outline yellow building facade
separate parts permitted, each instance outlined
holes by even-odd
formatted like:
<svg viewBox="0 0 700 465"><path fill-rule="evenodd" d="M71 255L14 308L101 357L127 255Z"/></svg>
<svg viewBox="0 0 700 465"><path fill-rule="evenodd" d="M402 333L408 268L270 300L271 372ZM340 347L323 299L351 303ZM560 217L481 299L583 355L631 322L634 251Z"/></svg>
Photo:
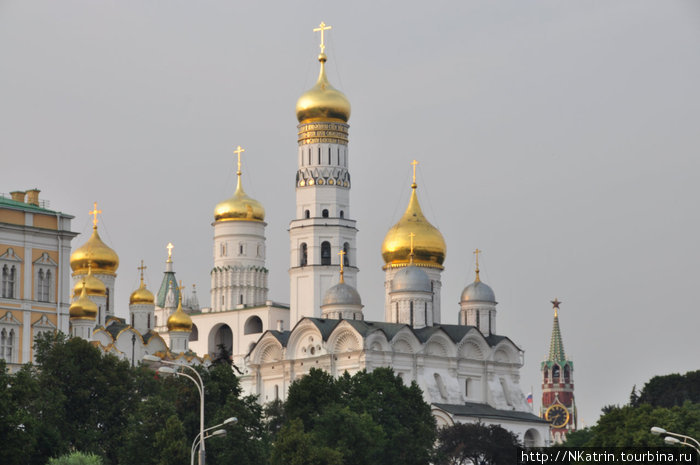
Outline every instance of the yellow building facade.
<svg viewBox="0 0 700 465"><path fill-rule="evenodd" d="M10 197L0 196L0 357L6 361L11 370L16 370L20 365L34 360L34 340L41 332L60 330L68 334L71 278L69 261L71 250L71 240L78 234L70 230L73 216L48 209L48 203L39 199L39 189L11 192Z"/></svg>

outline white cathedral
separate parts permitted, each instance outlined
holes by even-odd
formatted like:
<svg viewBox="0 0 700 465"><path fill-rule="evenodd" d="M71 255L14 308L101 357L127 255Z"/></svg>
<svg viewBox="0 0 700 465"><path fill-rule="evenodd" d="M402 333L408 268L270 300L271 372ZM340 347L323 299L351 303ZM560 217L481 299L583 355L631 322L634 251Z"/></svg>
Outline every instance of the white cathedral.
<svg viewBox="0 0 700 465"><path fill-rule="evenodd" d="M285 398L289 385L314 367L336 375L389 366L407 383L417 382L440 425L480 421L485 424L499 424L516 433L526 445L543 446L549 435L549 424L531 413L519 383L524 352L506 336L497 334L497 304L493 290L479 279L478 253L475 279L461 293L457 325L442 324L441 287L446 247L442 234L424 217L418 199L415 166L409 203L401 219L388 231L382 246L385 275L384 321L365 321L357 280L357 227L350 210L349 133L350 104L345 95L331 86L324 70L327 59L322 39L318 82L297 100L298 138L295 215L290 224L290 304L286 305L268 300L264 206L244 193L240 163L242 148L238 148L237 186L233 197L216 205L214 212L213 268L211 272L211 307L199 309L195 295L183 301L183 290L177 285L170 248L162 283L155 297L142 282L130 297L130 323L114 316L114 284L119 257L97 235L97 208L93 236L71 255L76 299L70 307L71 334L91 340L105 351L139 361L146 353L205 365L224 346L241 372L243 390L258 397L262 403Z"/></svg>

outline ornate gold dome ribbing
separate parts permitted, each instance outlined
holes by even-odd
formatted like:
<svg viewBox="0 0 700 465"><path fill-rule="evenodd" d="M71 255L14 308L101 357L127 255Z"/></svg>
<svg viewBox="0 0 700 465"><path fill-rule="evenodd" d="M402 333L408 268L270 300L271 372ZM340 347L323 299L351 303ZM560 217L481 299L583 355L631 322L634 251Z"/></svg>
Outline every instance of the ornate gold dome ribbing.
<svg viewBox="0 0 700 465"><path fill-rule="evenodd" d="M154 295L146 287L143 277L143 270L147 267L143 266L143 260L140 267L137 268L141 271L140 282L140 286L136 290L131 293L129 301L129 305L148 304L154 305Z"/></svg>
<svg viewBox="0 0 700 465"><path fill-rule="evenodd" d="M177 310L167 319L167 326L169 331L180 332L191 332L193 324L191 317L183 311L182 306L182 291L183 287L178 288L180 291Z"/></svg>
<svg viewBox="0 0 700 465"><path fill-rule="evenodd" d="M97 305L88 298L85 286L83 286L81 293L78 299L72 302L69 309L69 315L71 320L96 320L98 309Z"/></svg>
<svg viewBox="0 0 700 465"><path fill-rule="evenodd" d="M419 266L437 268L441 269L446 255L446 247L444 239L439 230L429 223L423 214L416 193L417 185L415 181L415 166L417 162L413 161L414 171L411 196L407 209L400 220L386 234L382 247L382 254L385 264L384 269L407 266L411 258L411 234L413 234L413 264Z"/></svg>
<svg viewBox="0 0 700 465"><path fill-rule="evenodd" d="M238 146L237 150L233 152L238 154L237 187L233 197L218 204L215 208L214 213L215 221L264 221L265 215L265 210L261 203L249 197L243 190L241 179L241 171L240 154L245 150Z"/></svg>
<svg viewBox="0 0 700 465"><path fill-rule="evenodd" d="M101 239L97 230L97 214L101 212L97 210L97 204L95 201L95 207L91 214L94 215L93 224L93 233L87 242L73 252L70 259L70 264L74 276L87 273L90 262L92 265L92 271L97 274L115 275L119 265L119 258L116 252L105 244Z"/></svg>
<svg viewBox="0 0 700 465"><path fill-rule="evenodd" d="M325 70L325 64L327 57L325 53L324 31L331 29L331 27L322 22L314 31L321 31L321 52L318 57L320 64L320 70L318 79L315 85L303 94L298 100L296 106L296 113L298 121L303 124L315 121L339 121L345 123L349 120L351 108L350 103L344 94L330 85Z"/></svg>
<svg viewBox="0 0 700 465"><path fill-rule="evenodd" d="M102 297L106 296L106 292L107 292L105 284L99 279L92 274L92 270L90 264L88 266L88 274L81 280L76 283L73 289L73 297L79 297L83 288L85 289L88 296L95 296Z"/></svg>

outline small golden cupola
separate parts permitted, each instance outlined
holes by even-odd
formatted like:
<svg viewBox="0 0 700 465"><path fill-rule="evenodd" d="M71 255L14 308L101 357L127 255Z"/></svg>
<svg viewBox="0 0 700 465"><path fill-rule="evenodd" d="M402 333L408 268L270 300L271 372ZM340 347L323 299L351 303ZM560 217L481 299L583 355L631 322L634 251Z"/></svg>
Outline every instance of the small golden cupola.
<svg viewBox="0 0 700 465"><path fill-rule="evenodd" d="M70 259L70 264L74 276L83 274L87 274L90 263L95 274L115 275L119 265L119 258L116 252L105 244L100 237L97 229L97 214L102 212L97 209L97 204L95 201L94 209L90 214L94 216L93 221L93 232L88 241L72 253Z"/></svg>
<svg viewBox="0 0 700 465"><path fill-rule="evenodd" d="M98 312L98 306L90 300L87 294L85 284L83 286L79 297L71 303L69 310L69 316L71 320L96 320Z"/></svg>
<svg viewBox="0 0 700 465"><path fill-rule="evenodd" d="M240 155L244 150L239 145L235 152L238 156L237 183L236 191L232 197L216 205L214 212L215 221L264 221L265 215L265 210L261 203L249 197L243 189L241 179L241 164Z"/></svg>
<svg viewBox="0 0 700 465"><path fill-rule="evenodd" d="M382 245L382 254L385 264L383 269L403 267L409 264L411 251L410 234L415 234L415 240L413 244L413 264L419 266L443 269L443 264L446 254L446 245L443 237L439 230L428 221L423 214L416 193L417 188L415 170L417 163L414 159L413 163L413 182L411 186L412 190L408 206L402 217L387 233Z"/></svg>
<svg viewBox="0 0 700 465"><path fill-rule="evenodd" d="M73 297L79 297L83 289L85 289L88 296L105 297L107 292L107 288L103 282L92 274L92 268L91 263L88 263L88 272L84 279L77 281L73 289Z"/></svg>
<svg viewBox="0 0 700 465"><path fill-rule="evenodd" d="M182 306L182 293L180 293L180 297L178 302L178 306L175 312L168 318L167 323L168 331L181 332L191 332L193 324L191 317L183 311Z"/></svg>
<svg viewBox="0 0 700 465"><path fill-rule="evenodd" d="M300 96L296 105L296 115L299 123L303 124L316 121L337 121L345 123L349 121L351 110L350 102L343 93L331 86L326 75L325 66L327 59L325 52L324 31L331 29L331 27L322 22L314 31L321 32L321 52L318 57L320 64L320 70L317 82L313 87Z"/></svg>
<svg viewBox="0 0 700 465"><path fill-rule="evenodd" d="M143 265L143 261L141 261L141 266L139 267L140 273L140 286L130 294L129 305L153 305L155 301L154 295L147 289L144 280L143 271L146 267Z"/></svg>

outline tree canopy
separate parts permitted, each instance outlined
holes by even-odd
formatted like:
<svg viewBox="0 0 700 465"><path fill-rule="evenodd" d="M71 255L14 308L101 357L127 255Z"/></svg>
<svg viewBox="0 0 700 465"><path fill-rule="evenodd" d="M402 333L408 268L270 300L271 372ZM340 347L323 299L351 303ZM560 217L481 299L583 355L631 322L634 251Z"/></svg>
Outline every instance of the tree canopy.
<svg viewBox="0 0 700 465"><path fill-rule="evenodd" d="M517 449L521 445L516 435L498 425L484 425L480 423L470 424L458 423L452 426L441 428L438 433L438 444L435 450L434 462L438 465L463 465L472 464L495 465L510 465L517 454Z"/></svg>

